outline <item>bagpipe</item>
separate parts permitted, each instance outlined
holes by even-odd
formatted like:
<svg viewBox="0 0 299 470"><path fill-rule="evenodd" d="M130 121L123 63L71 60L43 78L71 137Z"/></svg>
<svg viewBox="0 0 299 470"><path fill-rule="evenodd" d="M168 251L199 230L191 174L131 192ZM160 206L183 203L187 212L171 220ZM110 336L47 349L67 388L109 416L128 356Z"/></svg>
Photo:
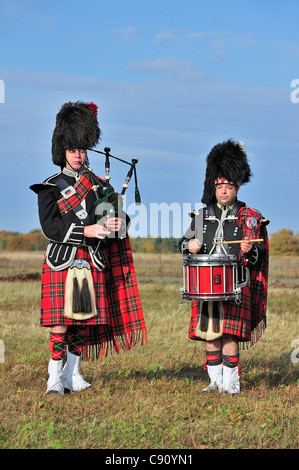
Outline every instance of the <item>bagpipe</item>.
<svg viewBox="0 0 299 470"><path fill-rule="evenodd" d="M140 194L138 188L136 170L137 159L132 159L131 163L110 154L110 148L106 147L103 152L89 148L87 149L106 156L105 165L105 186L103 180L96 176L88 165L84 163L81 164L81 169L89 176L96 199L94 203L96 219L96 223L104 226L109 217L118 217L125 221L126 216L123 210L123 203L124 195L127 189L133 173L135 178L135 204L141 204ZM92 278L89 263L85 260L79 259L75 259L69 269L66 281L66 288L65 315L69 318L77 320L86 320L96 315L97 310L95 300L95 296ZM116 192L110 184L110 157L120 161L129 165L130 167L124 182L120 193ZM100 239L93 253L93 260L96 256L99 248L105 248L110 237L106 236L102 239ZM118 232L117 238L126 238L126 222Z"/></svg>
<svg viewBox="0 0 299 470"><path fill-rule="evenodd" d="M98 177L93 172L91 168L86 164L82 164L82 167L89 176L93 185L92 188L96 197L96 201L94 202L96 219L96 224L104 225L108 218L113 217L125 218L125 214L123 210L123 201L125 193L129 186L129 182L134 174L135 186L135 204L140 205L141 201L140 193L138 188L136 166L138 162L138 159L134 158L130 162L110 154L111 149L108 147L104 147L104 152L90 148L86 149L100 154L105 155L105 186L101 185ZM111 177L110 174L110 157L130 166L128 171L120 193L115 191L110 184ZM118 234L118 238L123 238L125 235L125 227L122 227L123 231ZM101 243L107 241L108 236L105 239L100 241L96 250L97 251Z"/></svg>

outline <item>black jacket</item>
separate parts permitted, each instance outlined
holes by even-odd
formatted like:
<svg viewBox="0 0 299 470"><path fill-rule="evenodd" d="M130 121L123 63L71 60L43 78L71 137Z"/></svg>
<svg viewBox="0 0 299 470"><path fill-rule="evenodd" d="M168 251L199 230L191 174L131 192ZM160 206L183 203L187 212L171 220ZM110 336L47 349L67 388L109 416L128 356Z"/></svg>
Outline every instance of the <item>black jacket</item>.
<svg viewBox="0 0 299 470"><path fill-rule="evenodd" d="M188 229L179 242L179 249L183 255L189 254L188 245L189 239L198 238L202 244L199 254L209 254L213 246L213 242L218 226L218 222L216 219L220 220L222 211L217 204L211 204L191 213L192 220ZM238 223L236 215L240 208L247 206L244 202L237 200L231 210L228 211L227 215L232 216L231 220L226 220L223 225L223 236L226 241L237 240L241 240L243 237L243 232L242 228ZM264 257L266 250L265 244L262 242L257 244L253 244L251 251L246 255L248 266L253 265L258 266ZM240 248L240 243L234 243L226 245L230 251L230 253L235 255L239 260ZM269 222L261 217L266 225ZM197 232L200 228L201 233Z"/></svg>
<svg viewBox="0 0 299 470"><path fill-rule="evenodd" d="M42 183L35 184L29 187L38 195L38 208L39 216L42 232L49 241L46 253L48 265L55 270L60 270L68 268L76 256L77 248L83 246L87 247L91 256L93 262L98 269L103 269L104 263L104 256L103 251L108 241L101 242L100 248L95 256L96 247L100 241L96 238L90 238L84 237L84 225L91 225L96 223L95 208L94 204L97 199L93 190L88 193L81 204L88 214L88 218L84 220L79 219L74 211L70 210L62 216L57 202L62 196L59 188L57 184L58 179L62 176L67 184L73 186L82 173L79 174L64 168L62 172L57 173L47 179ZM100 198L105 182L98 177L99 193ZM124 212L120 216L123 220L123 226L126 227L129 219ZM126 234L125 230L121 233Z"/></svg>

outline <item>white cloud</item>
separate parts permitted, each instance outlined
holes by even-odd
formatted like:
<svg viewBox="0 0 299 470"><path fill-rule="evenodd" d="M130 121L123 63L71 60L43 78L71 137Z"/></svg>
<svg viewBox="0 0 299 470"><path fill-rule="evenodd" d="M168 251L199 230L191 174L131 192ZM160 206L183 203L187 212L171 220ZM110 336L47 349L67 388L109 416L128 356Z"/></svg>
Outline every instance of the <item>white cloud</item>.
<svg viewBox="0 0 299 470"><path fill-rule="evenodd" d="M113 33L126 37L131 37L136 35L137 33L137 31L135 27L133 26L128 26L130 27L116 29L118 28L108 29L107 31L111 33Z"/></svg>
<svg viewBox="0 0 299 470"><path fill-rule="evenodd" d="M139 186L144 203L164 201L195 201L201 194L204 171L204 158L214 144L229 137L244 141L249 153L255 177L247 192L242 190L242 197L246 197L272 221L271 230L275 231L285 225L297 230L296 221L290 222L290 213L284 213L285 202L279 193L271 194L271 182L279 177L283 188L288 187L287 196L295 200L289 174L284 174L281 167L292 166L291 159L297 158L296 119L298 105L291 104L288 95L283 88L258 87L230 84L209 80L191 81L178 80L176 74L188 65L197 68L191 63L172 57L141 64L148 70L168 70L169 76L163 79L130 82L108 83L92 77L77 78L55 75L32 74L20 71L0 73L10 90L5 104L1 104L0 124L3 130L2 141L2 157L6 175L11 173L22 195L27 219L20 230L29 230L36 226L34 199L28 189L28 185L57 171L51 163L51 139L56 113L64 100L88 99L97 103L100 108L99 120L104 132L99 149L107 145L112 148L112 154L126 159L135 157L139 159L138 170ZM4 214L8 229L15 227L11 214L18 220L20 216L9 206ZM104 167L101 159L92 155L92 165L101 172ZM2 185L3 192L9 192L10 178L6 178ZM115 166L113 162L113 182L118 186ZM119 180L122 184L125 171L121 167ZM18 144L12 146L18 129ZM271 215L272 207L276 208L276 213ZM153 180L155 184L154 194L152 186Z"/></svg>
<svg viewBox="0 0 299 470"><path fill-rule="evenodd" d="M45 16L42 12L44 5L44 1L32 0L28 0L23 2L18 2L4 1L0 2L1 16L1 26L3 29L12 30L16 27L17 21L28 22L37 25L41 29L52 29L56 24L55 20L49 16Z"/></svg>
<svg viewBox="0 0 299 470"><path fill-rule="evenodd" d="M196 33L191 33L187 34L187 37L192 39L195 38L202 38L207 36L207 33L205 32L194 32Z"/></svg>
<svg viewBox="0 0 299 470"><path fill-rule="evenodd" d="M203 72L196 65L195 61L188 61L172 56L173 57L162 58L158 58L152 61L148 60L140 61L131 61L128 65L128 69L132 72L141 72L145 73L150 72L156 72L168 75L169 76L175 76L185 80L197 80L203 78Z"/></svg>
<svg viewBox="0 0 299 470"><path fill-rule="evenodd" d="M163 32L156 34L153 41L158 43L161 42L170 41L174 39L175 37L173 33L169 32Z"/></svg>
<svg viewBox="0 0 299 470"><path fill-rule="evenodd" d="M260 45L260 43L257 39L250 37L237 37L236 40L237 44L241 45L242 46L252 47Z"/></svg>

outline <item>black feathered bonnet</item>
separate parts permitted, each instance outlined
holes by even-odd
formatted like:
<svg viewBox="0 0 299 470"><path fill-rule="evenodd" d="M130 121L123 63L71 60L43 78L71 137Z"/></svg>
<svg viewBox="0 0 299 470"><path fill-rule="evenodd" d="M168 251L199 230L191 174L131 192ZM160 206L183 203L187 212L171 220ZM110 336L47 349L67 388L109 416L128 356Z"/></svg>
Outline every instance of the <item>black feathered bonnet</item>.
<svg viewBox="0 0 299 470"><path fill-rule="evenodd" d="M227 182L239 186L248 182L252 175L250 167L247 158L245 146L242 142L238 143L231 139L230 139L214 146L206 158L206 171L202 201L205 204L216 203L215 190L215 185L223 180L222 182Z"/></svg>
<svg viewBox="0 0 299 470"><path fill-rule="evenodd" d="M65 153L66 149L70 150L79 149L86 149L94 147L99 141L101 133L98 123L97 116L97 111L98 107L93 103L86 103L79 101L75 102L66 102L61 108L56 117L56 126L53 133L52 142L52 159L54 164L64 168L65 164Z"/></svg>

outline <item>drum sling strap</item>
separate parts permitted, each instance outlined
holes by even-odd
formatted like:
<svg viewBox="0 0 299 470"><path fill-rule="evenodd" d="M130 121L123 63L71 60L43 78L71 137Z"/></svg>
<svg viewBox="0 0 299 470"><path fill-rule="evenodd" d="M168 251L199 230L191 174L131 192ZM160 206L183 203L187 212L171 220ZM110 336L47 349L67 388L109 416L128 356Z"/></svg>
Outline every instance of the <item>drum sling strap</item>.
<svg viewBox="0 0 299 470"><path fill-rule="evenodd" d="M200 308L200 318L198 324L196 328L196 335L203 339L208 340L213 340L217 338L222 336L222 331L224 315L223 306L222 301L200 301L197 308ZM234 205L230 211L225 212L225 218L228 212L230 216L235 216L241 207L245 205L245 203L237 200ZM215 209L213 204L209 204L207 207L209 216L215 216ZM217 220L211 220L212 223Z"/></svg>
<svg viewBox="0 0 299 470"><path fill-rule="evenodd" d="M228 215L235 216L241 207L247 205L243 202L238 200L236 200L233 207ZM207 207L209 217L216 217L215 211L214 204L208 204ZM217 221L215 220L210 220L211 223L215 223Z"/></svg>

